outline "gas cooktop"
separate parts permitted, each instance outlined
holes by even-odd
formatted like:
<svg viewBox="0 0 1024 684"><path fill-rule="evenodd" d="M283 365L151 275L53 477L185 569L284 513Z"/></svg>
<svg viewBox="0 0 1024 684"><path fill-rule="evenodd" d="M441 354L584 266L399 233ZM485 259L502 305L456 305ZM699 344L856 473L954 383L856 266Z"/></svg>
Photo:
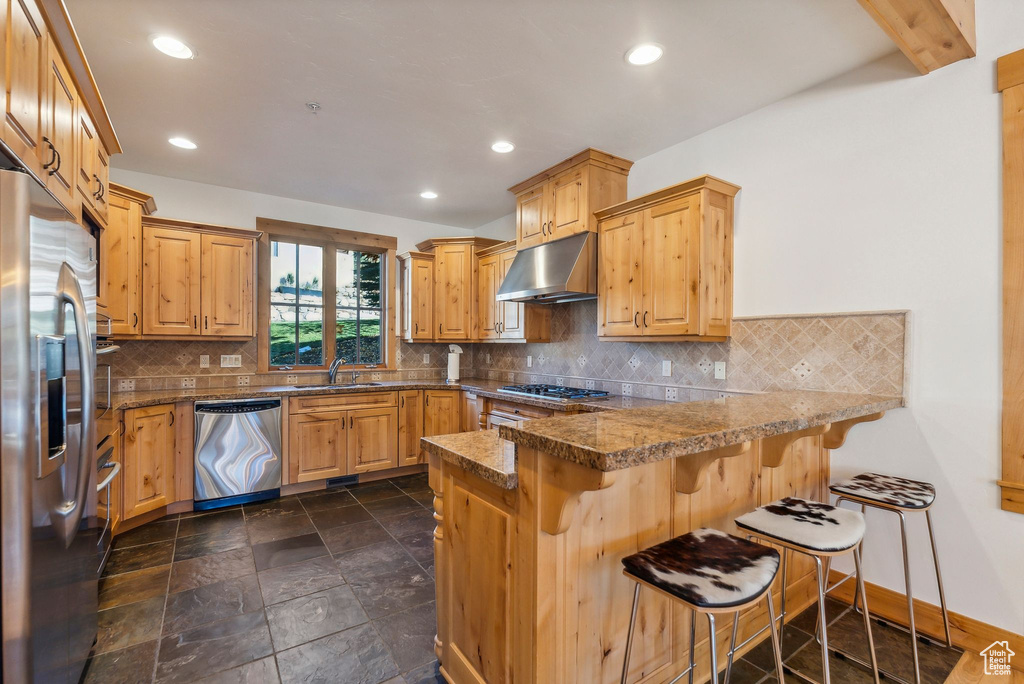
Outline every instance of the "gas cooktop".
<svg viewBox="0 0 1024 684"><path fill-rule="evenodd" d="M610 392L588 389L542 384L527 384L523 385L511 385L501 387L498 391L505 394L525 396L566 403L573 401L596 399L602 399L608 397Z"/></svg>

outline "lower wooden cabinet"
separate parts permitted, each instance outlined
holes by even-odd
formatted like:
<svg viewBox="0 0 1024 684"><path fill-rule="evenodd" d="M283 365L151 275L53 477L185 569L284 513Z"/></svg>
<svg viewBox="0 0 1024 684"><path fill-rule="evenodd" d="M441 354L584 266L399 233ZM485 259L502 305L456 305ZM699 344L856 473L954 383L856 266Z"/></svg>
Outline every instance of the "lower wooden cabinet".
<svg viewBox="0 0 1024 684"><path fill-rule="evenodd" d="M460 392L456 390L424 390L424 436L451 434L461 432L460 417Z"/></svg>
<svg viewBox="0 0 1024 684"><path fill-rule="evenodd" d="M172 403L126 410L124 419L125 425L122 481L123 493L123 516L125 520L167 505L175 500L174 491L175 436L174 421L175 407Z"/></svg>
<svg viewBox="0 0 1024 684"><path fill-rule="evenodd" d="M398 462L399 466L414 465L422 462L421 455L420 440L423 435L424 423L423 390L408 390L399 393L398 426Z"/></svg>
<svg viewBox="0 0 1024 684"><path fill-rule="evenodd" d="M397 467L398 463L397 436L398 408L373 408L348 411L348 469L350 475Z"/></svg>
<svg viewBox="0 0 1024 684"><path fill-rule="evenodd" d="M348 417L346 411L324 411L305 414L292 414L289 419L289 442L288 449L290 473L290 482L295 483L344 476L348 465L347 451L348 447L347 431Z"/></svg>

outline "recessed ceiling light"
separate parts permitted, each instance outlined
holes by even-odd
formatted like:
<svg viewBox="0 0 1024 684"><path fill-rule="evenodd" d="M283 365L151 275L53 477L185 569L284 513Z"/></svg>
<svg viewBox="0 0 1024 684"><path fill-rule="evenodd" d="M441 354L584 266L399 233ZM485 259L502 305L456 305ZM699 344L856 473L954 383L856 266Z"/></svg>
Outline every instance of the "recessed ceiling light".
<svg viewBox="0 0 1024 684"><path fill-rule="evenodd" d="M196 52L189 45L175 38L165 35L153 35L151 39L152 44L161 52L169 56L179 59L194 59Z"/></svg>
<svg viewBox="0 0 1024 684"><path fill-rule="evenodd" d="M420 197L426 199L435 199L439 196L436 192L427 190L429 191L424 191L420 193Z"/></svg>
<svg viewBox="0 0 1024 684"><path fill-rule="evenodd" d="M498 141L493 143L491 147L492 150L499 153L508 153L514 150L515 146L511 142L505 141Z"/></svg>
<svg viewBox="0 0 1024 684"><path fill-rule="evenodd" d="M652 43L638 45L630 49L625 55L626 61L633 65L642 66L651 64L659 60L663 55L664 49L660 45Z"/></svg>
<svg viewBox="0 0 1024 684"><path fill-rule="evenodd" d="M167 141L171 144L182 149L193 150L197 149L197 145L190 140L182 137L172 137Z"/></svg>

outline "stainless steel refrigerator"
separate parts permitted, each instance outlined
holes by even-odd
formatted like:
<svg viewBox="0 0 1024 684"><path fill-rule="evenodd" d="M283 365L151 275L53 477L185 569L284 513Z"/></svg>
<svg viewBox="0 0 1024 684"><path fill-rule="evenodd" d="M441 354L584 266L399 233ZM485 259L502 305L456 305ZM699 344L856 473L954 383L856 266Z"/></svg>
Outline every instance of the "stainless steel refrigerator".
<svg viewBox="0 0 1024 684"><path fill-rule="evenodd" d="M96 486L94 381L95 377L96 241L30 174L0 169L0 431L3 435L0 456L0 550L2 554L2 678L5 683L78 681L96 635L97 593L97 535L94 492Z"/></svg>

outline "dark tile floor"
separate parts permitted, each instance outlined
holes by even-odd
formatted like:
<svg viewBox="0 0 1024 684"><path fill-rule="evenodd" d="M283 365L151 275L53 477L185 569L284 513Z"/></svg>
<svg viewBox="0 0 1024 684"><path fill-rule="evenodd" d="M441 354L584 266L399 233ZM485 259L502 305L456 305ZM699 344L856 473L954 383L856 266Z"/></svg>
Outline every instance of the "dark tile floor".
<svg viewBox="0 0 1024 684"><path fill-rule="evenodd" d="M99 635L84 680L103 684L164 682L241 683L338 682L368 684L424 684L441 682L432 648L435 628L432 497L424 474L304 494L212 512L171 515L118 536L100 584Z"/></svg>
<svg viewBox="0 0 1024 684"><path fill-rule="evenodd" d="M118 536L100 584L99 636L84 681L104 684L165 682L214 684L316 682L375 684L433 684L442 682L433 653L435 626L432 497L424 474L299 495L210 513L171 515ZM812 607L794 618L785 629L783 655L787 666L821 681L820 648L813 638L817 609ZM873 631L880 668L912 681L912 662L907 634L876 621ZM830 644L867 659L862 618L846 604L828 600ZM731 684L761 684L776 681L770 642L766 640L735 663ZM943 682L962 652L923 643L919 644L923 682ZM834 655L829 663L834 684L871 683L870 672Z"/></svg>

